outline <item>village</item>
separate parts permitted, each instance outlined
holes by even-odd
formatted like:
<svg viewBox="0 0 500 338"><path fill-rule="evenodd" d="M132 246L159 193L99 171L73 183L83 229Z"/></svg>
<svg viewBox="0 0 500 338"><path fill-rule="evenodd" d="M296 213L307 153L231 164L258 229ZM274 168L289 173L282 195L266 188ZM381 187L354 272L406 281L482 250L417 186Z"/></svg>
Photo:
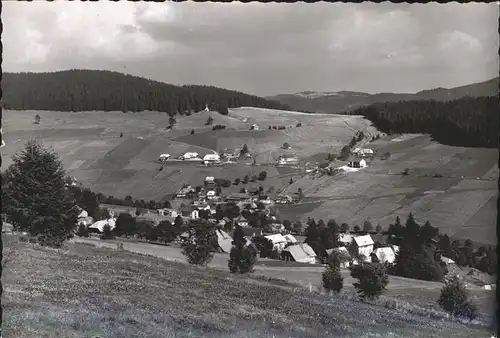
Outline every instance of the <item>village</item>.
<svg viewBox="0 0 500 338"><path fill-rule="evenodd" d="M300 192L290 194L278 194L273 197L263 191L262 187L241 188L239 193L224 193L223 189L232 185L231 181L207 175L202 183L196 186L185 183L172 198L178 208L143 209L139 214L137 208L104 204L100 205L109 211L111 218L95 222L82 208L77 223L87 226L91 236L100 236L107 225L112 232L116 225L117 217L122 213L127 213L141 221L147 221L154 227L165 221L184 224L200 221L217 228L218 252L227 254L231 251L234 231L239 228L243 232L247 247L252 249L257 257L262 256L280 261L310 264L324 264L334 250L343 257L342 268L358 264L358 259L367 262L375 261L390 264L394 263L399 246L389 244L388 236L379 229L375 231L366 229L362 231L356 226L350 233L347 229L339 230L337 243L331 247L323 247L321 252L316 252L306 241L303 229L291 224L294 220L281 220L276 217L275 207L281 205L292 205L300 203L303 197ZM249 153L238 149L226 149L221 153L206 154L202 159L198 153L187 152L174 160L167 154L161 154L159 160L162 164L171 161L201 161L205 165L218 165L251 156ZM367 167L367 162L375 153L370 149L355 148L352 152L348 164L338 168L346 173ZM294 156L281 156L276 163L277 166L290 165L298 165L299 159ZM256 244L264 239L270 243L270 251L263 255L261 251L262 247ZM188 238L188 233L181 233L172 243L181 243ZM329 170L317 165L312 169L308 169L307 173ZM455 262L444 256L443 260L450 264Z"/></svg>

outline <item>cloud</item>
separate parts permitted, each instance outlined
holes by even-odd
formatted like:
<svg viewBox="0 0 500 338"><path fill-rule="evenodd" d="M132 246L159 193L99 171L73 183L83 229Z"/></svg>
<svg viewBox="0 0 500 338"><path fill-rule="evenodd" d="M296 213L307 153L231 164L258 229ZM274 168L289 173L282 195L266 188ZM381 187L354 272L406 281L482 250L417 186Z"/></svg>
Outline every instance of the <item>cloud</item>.
<svg viewBox="0 0 500 338"><path fill-rule="evenodd" d="M409 90L413 91L440 86L448 87L483 80L498 75L498 44L497 27L498 9L494 4L386 4L274 3L211 3L67 2L57 1L52 3L40 2L25 3L4 2L3 15L4 71L42 71L72 68L85 68L117 70L176 84L190 83L215 85L263 95L304 90L355 90L372 92Z"/></svg>

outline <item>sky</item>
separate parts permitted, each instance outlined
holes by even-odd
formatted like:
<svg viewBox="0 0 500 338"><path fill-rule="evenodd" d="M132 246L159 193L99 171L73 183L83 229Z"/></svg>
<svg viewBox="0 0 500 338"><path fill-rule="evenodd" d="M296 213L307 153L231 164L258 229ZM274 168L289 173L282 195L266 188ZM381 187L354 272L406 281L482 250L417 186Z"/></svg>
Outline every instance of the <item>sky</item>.
<svg viewBox="0 0 500 338"><path fill-rule="evenodd" d="M41 2L3 2L2 14L3 28L3 72L36 72L72 69L100 69L116 71L174 84L200 84L217 86L263 96L304 91L331 91L348 90L372 93L387 92L412 92L439 87L448 88L487 80L499 75L498 5L494 3L444 4L376 4L367 2L360 4L328 3L211 3L71 2L63 1Z"/></svg>

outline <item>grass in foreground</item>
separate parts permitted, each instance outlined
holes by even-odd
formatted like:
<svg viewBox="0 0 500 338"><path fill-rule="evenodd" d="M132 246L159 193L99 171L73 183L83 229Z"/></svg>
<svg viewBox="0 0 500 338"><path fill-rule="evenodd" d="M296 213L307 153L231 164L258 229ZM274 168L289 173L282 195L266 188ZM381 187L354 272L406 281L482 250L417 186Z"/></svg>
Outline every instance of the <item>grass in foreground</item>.
<svg viewBox="0 0 500 338"><path fill-rule="evenodd" d="M412 314L402 308L394 309L361 303L339 296L332 297L295 289L283 282L234 275L210 269L195 268L179 263L166 262L160 259L107 249L101 249L79 244L69 244L64 251L41 248L29 243L9 243L16 248L8 258L4 272L4 337L145 337L282 337L490 337L489 331L478 323L466 325L435 315L431 317Z"/></svg>

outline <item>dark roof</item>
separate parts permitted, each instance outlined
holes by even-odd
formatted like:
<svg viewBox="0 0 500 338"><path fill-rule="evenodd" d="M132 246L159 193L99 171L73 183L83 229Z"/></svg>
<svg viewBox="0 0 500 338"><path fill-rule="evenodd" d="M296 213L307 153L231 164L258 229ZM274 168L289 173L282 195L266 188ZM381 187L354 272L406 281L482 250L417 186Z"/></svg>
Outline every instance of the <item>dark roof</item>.
<svg viewBox="0 0 500 338"><path fill-rule="evenodd" d="M253 236L254 233L259 233L263 230L262 229L254 227L242 227L241 229L243 230L244 236L249 236L249 237Z"/></svg>
<svg viewBox="0 0 500 338"><path fill-rule="evenodd" d="M378 242L382 244L384 244L386 243L388 239L388 235L378 234L370 234L374 242Z"/></svg>

